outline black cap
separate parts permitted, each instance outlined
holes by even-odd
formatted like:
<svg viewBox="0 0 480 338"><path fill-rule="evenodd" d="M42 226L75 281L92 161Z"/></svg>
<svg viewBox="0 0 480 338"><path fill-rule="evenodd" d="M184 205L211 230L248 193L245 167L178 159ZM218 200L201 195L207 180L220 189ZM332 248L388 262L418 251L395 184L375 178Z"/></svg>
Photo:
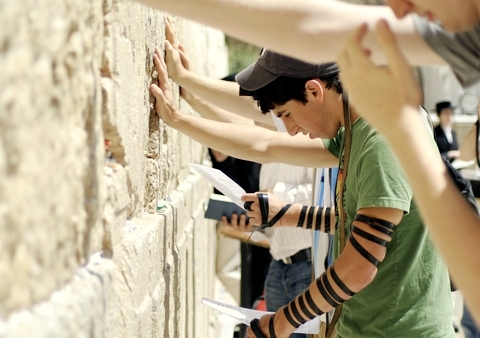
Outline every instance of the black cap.
<svg viewBox="0 0 480 338"><path fill-rule="evenodd" d="M449 101L441 101L436 104L436 108L437 114L441 114L439 113L444 109L455 109L456 107L451 105L451 102Z"/></svg>
<svg viewBox="0 0 480 338"><path fill-rule="evenodd" d="M243 90L253 92L269 84L279 77L284 76L296 78L322 78L335 75L339 73L339 68L335 63L315 64L311 64L270 51L263 48L257 61L240 72L236 75L235 80Z"/></svg>

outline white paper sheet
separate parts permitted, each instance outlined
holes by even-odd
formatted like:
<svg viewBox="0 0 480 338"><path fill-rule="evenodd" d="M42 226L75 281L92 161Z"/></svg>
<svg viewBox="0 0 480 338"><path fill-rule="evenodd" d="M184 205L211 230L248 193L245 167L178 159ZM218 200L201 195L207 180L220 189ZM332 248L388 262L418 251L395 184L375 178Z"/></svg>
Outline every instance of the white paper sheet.
<svg viewBox="0 0 480 338"><path fill-rule="evenodd" d="M234 306L224 303L219 302L205 297L203 297L201 303L210 307L218 311L238 320L247 325L250 325L250 323L253 319L258 318L258 319L267 314L271 314L272 312L259 311L240 307ZM294 333L313 334L319 334L319 317L317 317L312 320L300 326Z"/></svg>
<svg viewBox="0 0 480 338"><path fill-rule="evenodd" d="M199 173L211 183L214 187L232 200L236 204L242 208L244 207L244 202L241 201L241 196L246 194L245 190L236 183L220 170L205 166L197 164L190 163L189 165Z"/></svg>

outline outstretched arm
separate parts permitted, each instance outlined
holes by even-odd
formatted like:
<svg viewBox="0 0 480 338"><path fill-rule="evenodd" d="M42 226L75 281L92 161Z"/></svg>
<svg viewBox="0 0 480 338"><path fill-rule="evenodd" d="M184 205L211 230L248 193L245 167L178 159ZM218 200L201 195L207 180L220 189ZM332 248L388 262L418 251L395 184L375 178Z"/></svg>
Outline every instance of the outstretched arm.
<svg viewBox="0 0 480 338"><path fill-rule="evenodd" d="M327 1L309 0L247 0L139 0L148 5L222 30L227 34L262 47L266 46L280 53L301 59L311 63L319 63L332 62L351 32L359 25L365 22L372 26L381 18L387 19L392 25L398 37L402 49L406 54L410 62L416 65L441 64L446 63L427 46L423 40L416 32L411 17L401 20L396 19L392 11L387 6L373 6L350 4L334 0ZM374 38L369 34L366 38L366 45L372 51L375 62L384 62L385 60Z"/></svg>
<svg viewBox="0 0 480 338"><path fill-rule="evenodd" d="M158 115L164 122L195 140L209 147L220 151L234 157L261 163L277 162L309 167L334 167L338 161L325 147L320 139L312 140L306 135L300 134L292 137L285 133L270 130L252 125L226 123L209 120L196 116L185 114L179 111L175 101L163 58L155 54L154 62L158 72L158 85L152 84L151 90L156 99L156 110Z"/></svg>
<svg viewBox="0 0 480 338"><path fill-rule="evenodd" d="M419 206L433 240L443 256L456 283L465 294L465 298L476 319L480 321L480 293L478 289L480 263L479 259L470 259L480 255L480 219L463 198L449 176L432 139L421 121L418 107L421 101L421 90L406 60L403 56L386 22L380 22L376 29L377 38L389 60L389 67L377 68L369 59L368 51L363 48L362 40L367 27L359 28L346 45L338 60L342 73L343 83L350 94L351 102L358 112L366 118L385 136L402 165L415 193L415 199Z"/></svg>
<svg viewBox="0 0 480 338"><path fill-rule="evenodd" d="M217 108L207 107L203 110L207 101L210 104L237 115L243 117L265 124L273 126L273 122L270 116L262 114L256 103L249 97L239 96L239 85L235 82L226 81L212 78L198 74L191 70L190 63L185 51L177 39L173 23L170 17L167 15L165 29L166 31L165 54L165 60L170 78L181 87L181 96L191 105L196 105L195 109L203 116L209 118L213 117L215 120L238 123L238 119L232 119L232 116L222 116L222 112ZM161 51L156 48L157 57L162 57Z"/></svg>
<svg viewBox="0 0 480 338"><path fill-rule="evenodd" d="M204 118L216 121L223 122L239 124L247 124L254 125L254 120L250 119L232 113L213 105L194 94L189 95L184 97L185 99L192 108Z"/></svg>

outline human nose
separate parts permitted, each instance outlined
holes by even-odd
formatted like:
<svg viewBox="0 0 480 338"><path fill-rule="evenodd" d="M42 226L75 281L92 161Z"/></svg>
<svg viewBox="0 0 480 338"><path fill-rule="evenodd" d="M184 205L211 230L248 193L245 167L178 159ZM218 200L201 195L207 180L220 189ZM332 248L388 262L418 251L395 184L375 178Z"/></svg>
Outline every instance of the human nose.
<svg viewBox="0 0 480 338"><path fill-rule="evenodd" d="M289 133L290 136L295 136L298 132L298 128L295 123L289 122L285 122L285 120L284 119L284 123L288 133Z"/></svg>

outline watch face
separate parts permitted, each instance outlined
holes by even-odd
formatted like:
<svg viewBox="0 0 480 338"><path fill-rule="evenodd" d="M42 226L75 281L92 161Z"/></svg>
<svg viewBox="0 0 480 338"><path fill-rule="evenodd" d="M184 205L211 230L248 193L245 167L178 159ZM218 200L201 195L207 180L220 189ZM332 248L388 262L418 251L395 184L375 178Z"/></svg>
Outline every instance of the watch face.
<svg viewBox="0 0 480 338"><path fill-rule="evenodd" d="M476 114L478 105L479 105L479 98L476 92L477 91L466 91L460 99L460 106L462 110L462 113L467 114Z"/></svg>

